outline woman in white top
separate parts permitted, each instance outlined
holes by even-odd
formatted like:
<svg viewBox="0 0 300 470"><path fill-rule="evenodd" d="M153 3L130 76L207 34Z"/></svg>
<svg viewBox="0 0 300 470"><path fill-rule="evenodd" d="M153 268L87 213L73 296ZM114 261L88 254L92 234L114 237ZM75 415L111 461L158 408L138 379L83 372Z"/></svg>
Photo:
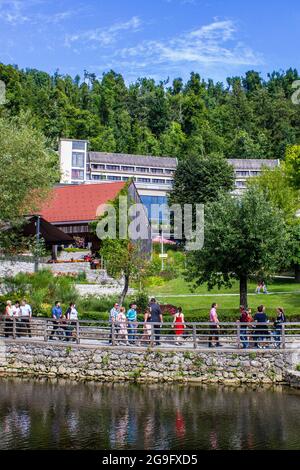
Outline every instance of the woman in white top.
<svg viewBox="0 0 300 470"><path fill-rule="evenodd" d="M117 323L119 327L118 334L118 339L125 339L126 345L130 344L128 342L128 336L127 323L126 312L124 307L120 307L120 309L116 319Z"/></svg>
<svg viewBox="0 0 300 470"><path fill-rule="evenodd" d="M13 335L13 312L12 303L9 299L6 303L6 307L4 312L5 322L5 326L4 330L5 334L5 337L8 337Z"/></svg>
<svg viewBox="0 0 300 470"><path fill-rule="evenodd" d="M77 340L76 339L74 330L77 325L78 319L78 312L74 303L70 303L69 307L66 312L66 317L68 321L69 325L68 325L66 334L67 338L67 341L69 341L71 336L73 336L73 341Z"/></svg>
<svg viewBox="0 0 300 470"><path fill-rule="evenodd" d="M20 333L22 329L22 323L20 318L18 317L21 317L21 313L20 302L18 301L16 301L12 308L14 318L16 318L16 329L17 337L20 337Z"/></svg>
<svg viewBox="0 0 300 470"><path fill-rule="evenodd" d="M13 316L17 318L21 316L20 302L18 301L17 300L13 306L12 305Z"/></svg>

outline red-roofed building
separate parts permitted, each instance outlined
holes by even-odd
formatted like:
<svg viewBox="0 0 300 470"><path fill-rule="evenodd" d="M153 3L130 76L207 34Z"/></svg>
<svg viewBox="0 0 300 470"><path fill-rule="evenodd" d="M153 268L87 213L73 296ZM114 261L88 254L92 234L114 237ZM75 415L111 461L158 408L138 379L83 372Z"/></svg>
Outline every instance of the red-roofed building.
<svg viewBox="0 0 300 470"><path fill-rule="evenodd" d="M69 226L74 227L74 224L86 226L86 224L92 222L100 215L99 210L99 206L115 199L119 193L125 186L126 182L117 182L115 183L110 183L83 185L65 185L54 187L51 192L46 202L43 206L40 212L43 217L49 222L55 225Z"/></svg>
<svg viewBox="0 0 300 470"><path fill-rule="evenodd" d="M49 222L57 227L64 232L71 235L84 238L86 242L93 242L93 246L97 248L96 237L90 230L89 224L97 219L105 211L105 205L117 198L121 190L126 187L131 199L137 203L141 203L140 199L133 182L127 187L127 182L113 182L111 183L105 183L73 185L60 185L53 188L47 200L40 209L39 214ZM146 224L149 235L150 250L151 250L151 232L150 223L146 213L144 213L143 223ZM145 251L149 251L147 247Z"/></svg>

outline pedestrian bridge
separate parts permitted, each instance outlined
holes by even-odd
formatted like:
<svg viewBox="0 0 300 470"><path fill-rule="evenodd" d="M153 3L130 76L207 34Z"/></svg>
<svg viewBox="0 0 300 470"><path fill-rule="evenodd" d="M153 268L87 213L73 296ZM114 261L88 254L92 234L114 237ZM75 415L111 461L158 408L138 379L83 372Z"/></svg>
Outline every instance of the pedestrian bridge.
<svg viewBox="0 0 300 470"><path fill-rule="evenodd" d="M35 317L30 319L26 318L12 318L2 317L0 324L0 340L5 338L19 342L25 341L52 343L74 343L83 345L100 346L148 348L156 347L171 349L189 349L193 350L214 349L236 350L247 349L287 349L300 350L300 323L285 323L276 329L272 323L251 323L243 324L239 322L233 323L219 323L218 327L208 322L198 323L189 322L185 323L185 328L176 333L173 323L158 324L141 322L121 325L117 323L112 324L103 320L95 321L89 320L69 321L65 320L57 321L50 318Z"/></svg>

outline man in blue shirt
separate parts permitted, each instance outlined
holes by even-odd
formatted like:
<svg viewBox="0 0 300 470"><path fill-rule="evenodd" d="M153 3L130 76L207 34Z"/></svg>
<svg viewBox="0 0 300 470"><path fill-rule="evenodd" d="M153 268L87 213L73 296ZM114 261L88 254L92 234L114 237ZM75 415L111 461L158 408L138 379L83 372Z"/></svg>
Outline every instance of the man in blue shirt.
<svg viewBox="0 0 300 470"><path fill-rule="evenodd" d="M137 314L137 310L136 312L137 307L136 304L131 304L126 316L128 321L128 339L130 344L134 344L136 337L136 330Z"/></svg>
<svg viewBox="0 0 300 470"><path fill-rule="evenodd" d="M62 310L61 305L59 301L56 301L51 313L52 313L53 322L52 335L50 336L50 340L53 340L54 338L54 334L57 334L57 331L59 327L60 321L62 317Z"/></svg>

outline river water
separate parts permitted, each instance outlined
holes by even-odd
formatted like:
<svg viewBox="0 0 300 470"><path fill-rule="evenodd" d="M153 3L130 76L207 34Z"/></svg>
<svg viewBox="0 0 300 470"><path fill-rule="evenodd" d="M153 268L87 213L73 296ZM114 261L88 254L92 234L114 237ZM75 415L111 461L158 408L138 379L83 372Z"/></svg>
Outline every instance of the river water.
<svg viewBox="0 0 300 470"><path fill-rule="evenodd" d="M230 388L209 386L179 385L155 385L79 383L60 380L5 379L0 378L0 449L161 449L165 450L240 449L300 449L300 392L283 387L267 388Z"/></svg>

